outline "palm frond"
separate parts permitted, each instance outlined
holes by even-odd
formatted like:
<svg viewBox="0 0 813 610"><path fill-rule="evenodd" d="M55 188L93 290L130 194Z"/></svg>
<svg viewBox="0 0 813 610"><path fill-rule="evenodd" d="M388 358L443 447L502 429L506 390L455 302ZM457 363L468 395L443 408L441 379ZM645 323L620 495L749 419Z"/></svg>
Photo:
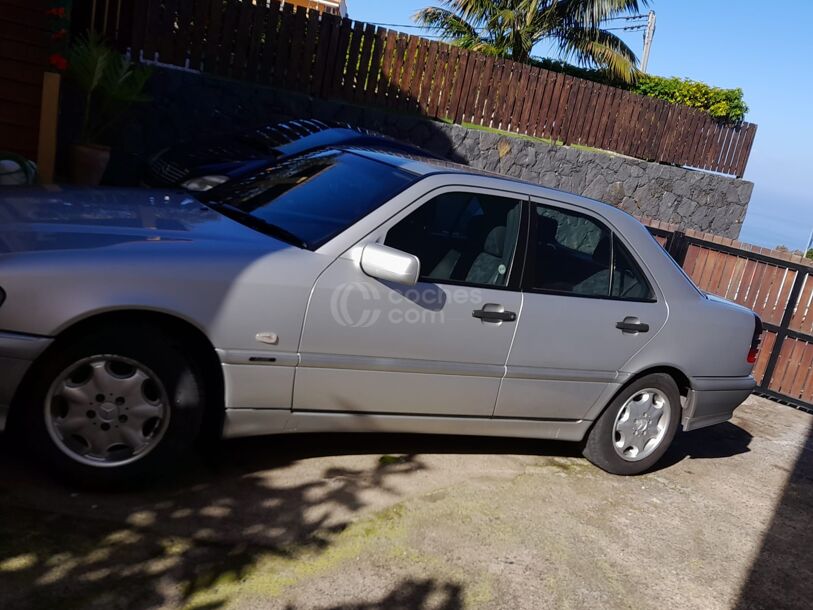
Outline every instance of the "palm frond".
<svg viewBox="0 0 813 610"><path fill-rule="evenodd" d="M69 63L67 74L84 92L89 93L94 92L102 80L112 57L112 51L102 43L101 36L93 31L86 35L80 36L72 46L69 58Z"/></svg>
<svg viewBox="0 0 813 610"><path fill-rule="evenodd" d="M430 7L420 11L414 15L414 20L427 28L435 29L442 37L451 39L468 38L474 39L479 37L476 28L462 17L448 10L436 7Z"/></svg>
<svg viewBox="0 0 813 610"><path fill-rule="evenodd" d="M149 101L149 97L143 93L151 73L147 68L136 66L106 44L100 35L92 32L79 38L71 48L68 76L82 91L85 97L85 105L80 134L80 140L84 142L96 141L116 121L121 117L129 106L135 103Z"/></svg>
<svg viewBox="0 0 813 610"><path fill-rule="evenodd" d="M631 16L641 12L641 9L648 6L650 0L559 0L551 5L551 14L560 24L578 26L588 28L597 28L608 19L623 16Z"/></svg>
<svg viewBox="0 0 813 610"><path fill-rule="evenodd" d="M628 83L635 83L640 73L636 66L637 59L633 51L618 37L611 32L599 29L575 28L571 27L561 32L558 38L561 52L564 58L573 58L582 65L606 70L613 77Z"/></svg>
<svg viewBox="0 0 813 610"><path fill-rule="evenodd" d="M627 82L633 81L637 75L635 54L618 38L601 27L610 18L635 14L648 4L649 0L441 0L442 7L429 7L416 14L415 20L439 31L443 38L466 48L513 59L520 62L528 62L535 44L545 39L551 39L558 45L563 56L573 58L580 64L607 70L610 74Z"/></svg>

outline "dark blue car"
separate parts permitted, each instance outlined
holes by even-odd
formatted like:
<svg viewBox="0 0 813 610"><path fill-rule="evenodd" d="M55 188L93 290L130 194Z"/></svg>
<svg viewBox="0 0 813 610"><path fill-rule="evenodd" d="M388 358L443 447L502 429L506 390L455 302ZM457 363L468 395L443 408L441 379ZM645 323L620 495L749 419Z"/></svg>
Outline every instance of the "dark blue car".
<svg viewBox="0 0 813 610"><path fill-rule="evenodd" d="M347 146L366 147L422 157L436 157L426 151L374 132L358 129L342 123L330 123L312 119L304 119L264 126L245 132L214 137L198 141L180 144L162 151L151 158L148 164L144 182L151 187L181 187L194 191L205 191L235 179L243 177L284 162L292 156L337 146Z"/></svg>

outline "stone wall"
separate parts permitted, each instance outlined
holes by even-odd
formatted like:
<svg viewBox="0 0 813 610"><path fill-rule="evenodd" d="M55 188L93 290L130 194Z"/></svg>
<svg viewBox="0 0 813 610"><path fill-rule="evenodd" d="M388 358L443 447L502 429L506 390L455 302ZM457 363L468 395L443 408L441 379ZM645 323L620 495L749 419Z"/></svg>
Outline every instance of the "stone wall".
<svg viewBox="0 0 813 610"><path fill-rule="evenodd" d="M320 100L284 91L177 70L156 69L150 84L153 101L132 113L117 135L110 177L112 182L129 183L137 181L140 162L150 154L179 140L242 129L273 121L307 117L341 121L379 131L425 148L444 157L476 167L605 201L633 213L732 238L738 237L753 188L750 182L704 172L651 163L614 154L576 147L556 146L535 139L429 121L413 115L394 113Z"/></svg>

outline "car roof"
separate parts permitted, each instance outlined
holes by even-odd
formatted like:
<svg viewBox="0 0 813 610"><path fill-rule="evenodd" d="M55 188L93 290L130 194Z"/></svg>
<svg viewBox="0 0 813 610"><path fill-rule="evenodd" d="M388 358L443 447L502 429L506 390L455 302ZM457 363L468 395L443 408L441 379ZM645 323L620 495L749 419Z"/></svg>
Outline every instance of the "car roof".
<svg viewBox="0 0 813 610"><path fill-rule="evenodd" d="M551 198L581 205L612 216L619 215L625 217L634 218L631 214L611 204L558 189L543 186L539 184L441 159L418 156L383 150L348 146L339 148L399 168L422 178L440 174L457 174L484 177L498 180L521 186L523 191L532 196Z"/></svg>
<svg viewBox="0 0 813 610"><path fill-rule="evenodd" d="M393 151L376 147L362 147L349 145L336 147L343 150L357 154L361 156L381 162L418 176L425 176L438 173L461 173L506 178L498 174L481 170L443 159L426 156Z"/></svg>

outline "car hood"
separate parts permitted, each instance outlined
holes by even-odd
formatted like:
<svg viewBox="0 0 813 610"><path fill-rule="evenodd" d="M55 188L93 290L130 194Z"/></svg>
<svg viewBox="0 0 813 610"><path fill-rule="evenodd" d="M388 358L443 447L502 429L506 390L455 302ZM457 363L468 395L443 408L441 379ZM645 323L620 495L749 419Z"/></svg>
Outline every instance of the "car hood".
<svg viewBox="0 0 813 610"><path fill-rule="evenodd" d="M78 250L105 248L121 248L154 243L195 245L249 248L270 251L288 246L279 241L248 228L207 207L186 192L139 189L56 187L30 188L11 187L0 189L0 254L49 250Z"/></svg>

